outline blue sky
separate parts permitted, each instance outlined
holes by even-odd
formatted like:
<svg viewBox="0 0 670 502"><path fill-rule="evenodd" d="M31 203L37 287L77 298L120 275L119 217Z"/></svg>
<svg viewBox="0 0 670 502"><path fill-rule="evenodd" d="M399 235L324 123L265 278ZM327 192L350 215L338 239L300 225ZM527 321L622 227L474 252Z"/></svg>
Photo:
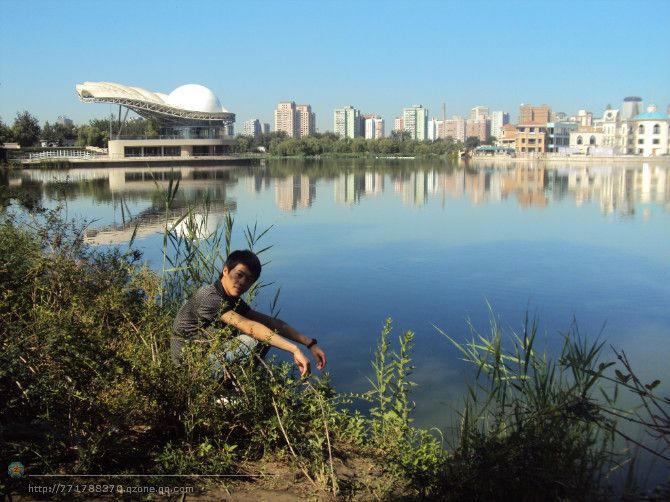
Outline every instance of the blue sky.
<svg viewBox="0 0 670 502"><path fill-rule="evenodd" d="M573 114L584 108L599 116L608 103L617 108L625 96L636 95L665 111L670 101L669 0L497 1L260 1L192 1L0 0L0 118L10 125L18 111L28 110L42 122L65 115L80 123L109 114L110 106L80 103L73 88L83 81L112 81L167 93L185 83L199 83L212 89L226 108L237 114L237 132L243 121L254 117L270 124L276 103L284 99L313 105L319 131L332 129L333 108L352 105L365 113L378 113L386 120L388 132L403 107L421 103L439 118L443 101L449 114L467 115L476 104L509 111L514 122L520 103L548 104L555 110Z"/></svg>

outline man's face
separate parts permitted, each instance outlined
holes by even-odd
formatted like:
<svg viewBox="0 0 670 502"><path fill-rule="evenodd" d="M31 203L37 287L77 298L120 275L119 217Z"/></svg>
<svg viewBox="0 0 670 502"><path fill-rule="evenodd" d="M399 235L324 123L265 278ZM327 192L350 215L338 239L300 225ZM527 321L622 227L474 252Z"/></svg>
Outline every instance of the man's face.
<svg viewBox="0 0 670 502"><path fill-rule="evenodd" d="M228 268L224 267L221 281L225 291L229 296L238 297L244 294L251 286L255 281L254 276L247 266L239 262L232 270L228 270Z"/></svg>

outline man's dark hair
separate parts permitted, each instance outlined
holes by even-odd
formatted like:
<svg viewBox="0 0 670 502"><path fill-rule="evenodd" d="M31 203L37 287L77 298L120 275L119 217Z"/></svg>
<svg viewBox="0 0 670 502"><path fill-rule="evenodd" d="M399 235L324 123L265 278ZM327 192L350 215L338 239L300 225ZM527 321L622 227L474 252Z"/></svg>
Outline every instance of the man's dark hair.
<svg viewBox="0 0 670 502"><path fill-rule="evenodd" d="M224 267L231 271L239 264L241 263L247 267L254 276L254 280L257 280L260 276L262 267L259 259L256 254L249 250L235 250L229 254L224 264ZM220 275L219 280L223 277L223 270Z"/></svg>

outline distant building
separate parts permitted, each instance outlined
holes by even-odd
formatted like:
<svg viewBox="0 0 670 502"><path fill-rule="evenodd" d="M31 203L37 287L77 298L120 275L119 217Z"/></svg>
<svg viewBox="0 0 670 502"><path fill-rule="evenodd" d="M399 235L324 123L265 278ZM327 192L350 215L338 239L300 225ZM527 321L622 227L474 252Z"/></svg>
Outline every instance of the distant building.
<svg viewBox="0 0 670 502"><path fill-rule="evenodd" d="M428 121L427 132L427 140L435 140L439 138L439 133L444 130L443 121L439 121L433 117Z"/></svg>
<svg viewBox="0 0 670 502"><path fill-rule="evenodd" d="M547 143L546 148L546 152L555 153L567 150L570 146L570 133L576 131L578 127L577 123L565 122L547 122L547 132L546 139Z"/></svg>
<svg viewBox="0 0 670 502"><path fill-rule="evenodd" d="M522 104L519 109L519 117L518 124L522 125L535 125L539 124L544 125L550 121L551 112L550 107L546 105L534 106L527 104Z"/></svg>
<svg viewBox="0 0 670 502"><path fill-rule="evenodd" d="M404 131L404 123L403 118L397 116L394 120L394 124L393 131L395 132L399 132Z"/></svg>
<svg viewBox="0 0 670 502"><path fill-rule="evenodd" d="M333 129L334 133L343 138L347 137L352 138L359 137L363 135L361 124L362 120L361 121L360 111L350 106L345 107L334 110Z"/></svg>
<svg viewBox="0 0 670 502"><path fill-rule="evenodd" d="M270 132L270 124L268 123L263 123L262 129L264 134L269 134Z"/></svg>
<svg viewBox="0 0 670 502"><path fill-rule="evenodd" d="M470 114L470 120L484 120L489 119L489 108L484 106L476 106L471 109Z"/></svg>
<svg viewBox="0 0 670 502"><path fill-rule="evenodd" d="M315 133L315 115L311 110L311 105L297 105L292 101L285 101L279 103L274 113L275 125L275 132L284 131L289 137L298 138L308 136Z"/></svg>
<svg viewBox="0 0 670 502"><path fill-rule="evenodd" d="M670 118L668 115L658 111L655 105L650 105L647 109L646 113L639 114L632 118L635 154L647 157L651 156L668 155L670 152Z"/></svg>
<svg viewBox="0 0 670 502"><path fill-rule="evenodd" d="M384 137L385 132L385 128L384 121L381 117L373 115L367 115L362 118L364 126L363 127L364 137L367 139L379 139Z"/></svg>
<svg viewBox="0 0 670 502"><path fill-rule="evenodd" d="M502 127L510 122L510 117L508 113L501 111L493 111L490 115L490 135L498 139L502 138Z"/></svg>
<svg viewBox="0 0 670 502"><path fill-rule="evenodd" d="M501 129L501 136L497 138L496 144L503 147L508 148L516 148L517 128L513 125L508 123L504 125Z"/></svg>
<svg viewBox="0 0 670 502"><path fill-rule="evenodd" d="M286 133L289 137L299 137L298 121L295 102L291 101L287 101L283 102L280 102L274 112L275 131L279 132L282 131Z"/></svg>
<svg viewBox="0 0 670 502"><path fill-rule="evenodd" d="M446 120L445 129L445 137L453 137L456 141L465 142L466 136L466 122L464 118L459 116L453 116L452 118Z"/></svg>
<svg viewBox="0 0 670 502"><path fill-rule="evenodd" d="M56 123L62 125L70 127L74 125L72 120L64 116L58 116Z"/></svg>
<svg viewBox="0 0 670 502"><path fill-rule="evenodd" d="M592 155L602 148L604 143L604 133L594 130L589 131L579 130L570 132L570 149L573 153L577 153L587 155Z"/></svg>
<svg viewBox="0 0 670 502"><path fill-rule="evenodd" d="M316 133L316 124L315 113L313 113L311 109L311 105L305 104L301 105L296 105L296 110L298 117L298 125L299 137L303 137L311 135Z"/></svg>
<svg viewBox="0 0 670 502"><path fill-rule="evenodd" d="M490 134L489 123L488 119L470 119L466 121L466 130L465 135L467 140L468 137L477 137L481 142L485 142Z"/></svg>
<svg viewBox="0 0 670 502"><path fill-rule="evenodd" d="M243 130L242 134L246 136L250 136L256 138L262 133L261 126L261 122L257 119L254 119L243 122Z"/></svg>
<svg viewBox="0 0 670 502"><path fill-rule="evenodd" d="M421 105L414 105L416 106L405 108L403 111L403 124L404 130L410 133L410 138L421 141L427 139L428 119L428 110Z"/></svg>
<svg viewBox="0 0 670 502"><path fill-rule="evenodd" d="M589 127L593 126L593 116L592 112L589 112L585 110L578 110L577 115L569 117L568 121L576 123L582 127Z"/></svg>
<svg viewBox="0 0 670 502"><path fill-rule="evenodd" d="M635 96L630 96L623 99L623 106L621 112L621 121L627 121L640 114L641 110L640 109L642 98Z"/></svg>
<svg viewBox="0 0 670 502"><path fill-rule="evenodd" d="M603 141L604 146L611 148L614 153L619 153L619 148L620 142L618 137L619 129L620 131L619 124L620 115L619 110L611 109L607 109L603 114L601 121L602 132L604 136Z"/></svg>
<svg viewBox="0 0 670 502"><path fill-rule="evenodd" d="M517 131L516 138L516 151L525 155L532 155L544 153L546 152L546 138L547 122L544 122L544 125L520 124L516 126Z"/></svg>

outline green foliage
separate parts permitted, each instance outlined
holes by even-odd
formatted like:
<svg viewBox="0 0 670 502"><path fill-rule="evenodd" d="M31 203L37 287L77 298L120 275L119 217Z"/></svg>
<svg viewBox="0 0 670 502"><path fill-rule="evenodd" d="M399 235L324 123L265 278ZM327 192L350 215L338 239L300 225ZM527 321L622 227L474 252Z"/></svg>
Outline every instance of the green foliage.
<svg viewBox="0 0 670 502"><path fill-rule="evenodd" d="M471 325L472 339L466 344L460 344L446 335L461 352L464 359L476 366L476 383L470 387L464 403L452 459L446 470L445 489L456 499L498 499L533 500L539 492L551 499L562 498L596 499L604 497L602 479L612 459L609 451L613 436L602 426L603 418L594 399L594 394L605 370L613 363L599 363L602 342L586 342L574 328L566 336L559 364L534 349L538 324L526 320L521 334L512 333L510 337L511 349L505 350L508 341L497 319L492 314L490 335L480 335Z"/></svg>
<svg viewBox="0 0 670 502"><path fill-rule="evenodd" d="M51 145L58 146L64 146L67 142L74 141L77 137L78 132L76 126L72 124L64 124L58 123L51 125L48 121L46 121L42 130L42 139L46 141Z"/></svg>
<svg viewBox="0 0 670 502"><path fill-rule="evenodd" d="M19 143L21 147L32 146L37 143L40 138L41 130L38 119L33 116L28 111L18 112L12 127L12 135L14 140Z"/></svg>
<svg viewBox="0 0 670 502"><path fill-rule="evenodd" d="M11 129L3 122L0 117L0 147L6 143L13 141L13 133Z"/></svg>
<svg viewBox="0 0 670 502"><path fill-rule="evenodd" d="M303 157L332 156L374 156L378 155L405 156L426 156L430 155L447 156L455 155L462 146L451 138L433 141L416 141L402 135L393 137L370 140L362 138L341 138L332 133L316 134L301 138L288 138L285 133L272 133L255 139L247 136L237 136L234 151L240 153L255 151L261 146L273 156L288 157L296 156Z"/></svg>

